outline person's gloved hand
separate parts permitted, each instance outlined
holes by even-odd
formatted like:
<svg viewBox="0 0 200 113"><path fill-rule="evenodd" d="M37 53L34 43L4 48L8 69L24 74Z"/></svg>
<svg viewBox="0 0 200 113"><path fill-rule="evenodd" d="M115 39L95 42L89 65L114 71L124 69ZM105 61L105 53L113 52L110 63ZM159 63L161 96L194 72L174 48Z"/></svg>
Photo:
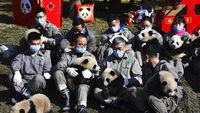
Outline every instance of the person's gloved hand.
<svg viewBox="0 0 200 113"><path fill-rule="evenodd" d="M89 69L85 69L87 70L82 71L82 74L84 78L88 79L92 77L92 74L90 70Z"/></svg>
<svg viewBox="0 0 200 113"><path fill-rule="evenodd" d="M20 85L20 84L22 81L22 76L19 71L16 71L13 78L13 81L15 85Z"/></svg>
<svg viewBox="0 0 200 113"><path fill-rule="evenodd" d="M76 68L67 68L66 71L69 75L69 76L74 77L78 76L78 72L75 70L79 70Z"/></svg>
<svg viewBox="0 0 200 113"><path fill-rule="evenodd" d="M43 75L45 79L50 79L51 77L52 76L48 73L44 73Z"/></svg>

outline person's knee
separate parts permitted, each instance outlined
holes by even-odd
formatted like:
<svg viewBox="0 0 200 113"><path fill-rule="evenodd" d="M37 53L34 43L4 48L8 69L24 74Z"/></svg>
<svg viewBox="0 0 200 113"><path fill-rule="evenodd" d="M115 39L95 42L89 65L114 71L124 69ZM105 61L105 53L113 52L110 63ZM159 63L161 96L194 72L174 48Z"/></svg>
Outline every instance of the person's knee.
<svg viewBox="0 0 200 113"><path fill-rule="evenodd" d="M59 79L64 77L64 75L63 71L59 70L57 70L54 74L54 76L53 74L54 79Z"/></svg>

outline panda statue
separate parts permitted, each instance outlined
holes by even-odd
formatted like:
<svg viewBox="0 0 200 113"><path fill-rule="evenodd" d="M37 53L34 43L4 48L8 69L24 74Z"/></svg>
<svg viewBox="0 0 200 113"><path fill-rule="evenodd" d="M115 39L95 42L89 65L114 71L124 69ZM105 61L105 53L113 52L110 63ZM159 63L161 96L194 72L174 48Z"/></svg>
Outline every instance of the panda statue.
<svg viewBox="0 0 200 113"><path fill-rule="evenodd" d="M51 103L49 99L46 95L42 94L36 94L32 96L27 100L23 100L15 104L11 109L10 113L49 113L51 110Z"/></svg>
<svg viewBox="0 0 200 113"><path fill-rule="evenodd" d="M87 75L83 75L82 73L83 71L88 69L89 70L94 74L98 74L98 73L100 69L99 65L97 63L96 59L92 57L88 56L84 56L86 57L80 57L75 59L77 60L74 60L71 66L72 67L79 69L76 71L80 74L73 80L75 80L75 84L90 84L91 79L95 77L93 76Z"/></svg>

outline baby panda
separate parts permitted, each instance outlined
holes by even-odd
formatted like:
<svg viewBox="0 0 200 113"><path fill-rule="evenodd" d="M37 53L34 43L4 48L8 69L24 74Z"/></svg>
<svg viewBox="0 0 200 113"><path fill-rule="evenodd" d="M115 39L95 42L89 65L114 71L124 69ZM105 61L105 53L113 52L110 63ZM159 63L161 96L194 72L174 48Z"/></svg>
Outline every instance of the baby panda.
<svg viewBox="0 0 200 113"><path fill-rule="evenodd" d="M51 108L51 103L48 97L43 94L36 94L32 96L27 100L23 100L15 104L11 109L10 113L49 113Z"/></svg>
<svg viewBox="0 0 200 113"><path fill-rule="evenodd" d="M112 98L119 97L123 95L127 92L127 88L125 87L124 86L124 79L122 75L116 70L111 68L106 68L103 72L101 76L101 77L103 81L103 83L105 87L103 89L102 94L106 99L108 98Z"/></svg>
<svg viewBox="0 0 200 113"><path fill-rule="evenodd" d="M148 104L152 110L159 110L156 112L173 112L176 108L177 106L175 101L174 98L177 92L177 83L174 77L170 72L166 71L160 71L160 72L151 77L147 82L144 87L144 91L147 97L146 100ZM163 110L165 108L168 110L166 111L159 111L161 106L160 107L161 102L163 102L162 104L166 105L161 107L165 107L161 109ZM171 103L169 105L165 104L167 103Z"/></svg>
<svg viewBox="0 0 200 113"><path fill-rule="evenodd" d="M87 57L80 57L75 59L72 64L71 67L73 67L79 69L76 71L80 74L76 77L75 82L77 84L90 84L91 79L95 76L87 75L83 74L83 71L87 70L87 69L93 73L91 74L97 74L99 72L100 68L98 64L97 63L96 59L89 56L85 56Z"/></svg>
<svg viewBox="0 0 200 113"><path fill-rule="evenodd" d="M141 30L136 39L136 41L134 49L136 53L136 57L138 60L141 67L143 63L141 54L141 50L144 45L149 41L153 39L157 39L160 45L163 45L163 41L162 37L158 32L153 29L143 29L145 30Z"/></svg>
<svg viewBox="0 0 200 113"><path fill-rule="evenodd" d="M164 56L167 57L167 60L172 60L170 59L175 60L180 59L186 55L186 52L188 47L192 40L190 40L192 39L185 36L182 36L182 37L178 35L173 35L168 42L164 47Z"/></svg>

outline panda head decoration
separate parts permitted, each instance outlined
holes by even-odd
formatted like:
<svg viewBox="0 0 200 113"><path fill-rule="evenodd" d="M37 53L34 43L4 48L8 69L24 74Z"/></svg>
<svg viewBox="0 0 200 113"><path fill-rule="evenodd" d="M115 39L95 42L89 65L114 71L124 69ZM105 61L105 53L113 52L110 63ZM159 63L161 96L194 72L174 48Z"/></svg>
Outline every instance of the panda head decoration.
<svg viewBox="0 0 200 113"><path fill-rule="evenodd" d="M138 40L143 41L141 42L146 42L154 38L156 38L156 36L152 29L143 29L145 30L141 30L141 31L138 35Z"/></svg>
<svg viewBox="0 0 200 113"><path fill-rule="evenodd" d="M51 108L51 103L49 99L46 95L42 94L36 94L32 96L27 100L23 100L15 104L11 109L10 113L46 113L50 112Z"/></svg>
<svg viewBox="0 0 200 113"><path fill-rule="evenodd" d="M161 71L160 70L159 75L161 86L161 91L162 91L164 95L169 96L174 96L176 94L177 90L177 83L174 77L170 72L166 71Z"/></svg>
<svg viewBox="0 0 200 113"><path fill-rule="evenodd" d="M92 7L90 7L82 6L81 8L80 6L79 13L80 18L85 19L87 19L91 17L92 13Z"/></svg>

